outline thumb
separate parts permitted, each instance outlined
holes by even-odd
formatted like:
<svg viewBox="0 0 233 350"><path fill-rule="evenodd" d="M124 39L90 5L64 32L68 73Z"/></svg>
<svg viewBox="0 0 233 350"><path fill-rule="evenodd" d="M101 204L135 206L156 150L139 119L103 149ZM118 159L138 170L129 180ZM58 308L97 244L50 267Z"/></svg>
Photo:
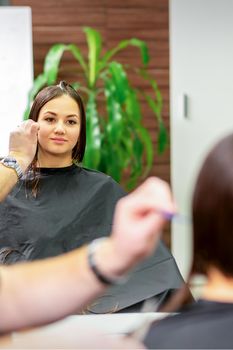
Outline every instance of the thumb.
<svg viewBox="0 0 233 350"><path fill-rule="evenodd" d="M40 127L39 128L39 123L33 123L31 126L31 133L33 136L37 136L38 131Z"/></svg>

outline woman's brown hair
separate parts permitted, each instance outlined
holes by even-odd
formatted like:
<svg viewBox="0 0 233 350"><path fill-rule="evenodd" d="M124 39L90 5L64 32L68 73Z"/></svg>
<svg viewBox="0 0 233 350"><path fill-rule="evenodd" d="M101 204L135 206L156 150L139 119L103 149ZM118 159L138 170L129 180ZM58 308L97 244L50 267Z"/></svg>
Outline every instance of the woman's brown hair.
<svg viewBox="0 0 233 350"><path fill-rule="evenodd" d="M209 153L202 167L197 180L193 197L192 205L193 225L193 263L191 271L192 274L202 274L206 275L209 267L213 266L220 270L225 276L233 276L233 260L232 256L233 244L233 133L223 138Z"/></svg>
<svg viewBox="0 0 233 350"><path fill-rule="evenodd" d="M193 230L193 259L187 283L164 307L162 311L170 312L175 310L185 303L189 290L187 286L194 275L200 274L208 277L208 271L210 267L215 267L226 276L233 277L233 260L232 256L233 246L233 134L230 134L219 141L212 149L207 156L198 175L193 195L192 206Z"/></svg>
<svg viewBox="0 0 233 350"><path fill-rule="evenodd" d="M40 110L48 101L66 94L76 101L80 111L80 120L81 124L79 140L75 146L72 151L72 158L74 161L81 162L84 156L86 143L86 120L85 111L82 99L76 90L72 86L68 84L64 81L62 81L57 85L49 86L40 91L37 95L32 105L29 115L29 119L36 121L38 120Z"/></svg>
<svg viewBox="0 0 233 350"><path fill-rule="evenodd" d="M36 122L37 122L41 108L49 101L63 95L68 95L75 100L79 108L80 114L80 133L79 138L75 146L72 151L72 158L74 162L81 162L84 156L86 144L86 118L84 106L83 102L79 94L72 86L68 84L64 81L61 81L58 85L54 85L46 87L39 92L36 96L29 113L29 118ZM33 161L28 169L27 176L26 174L27 186L31 189L33 197L36 197L38 192L38 185L39 181L37 165L37 154L36 154Z"/></svg>

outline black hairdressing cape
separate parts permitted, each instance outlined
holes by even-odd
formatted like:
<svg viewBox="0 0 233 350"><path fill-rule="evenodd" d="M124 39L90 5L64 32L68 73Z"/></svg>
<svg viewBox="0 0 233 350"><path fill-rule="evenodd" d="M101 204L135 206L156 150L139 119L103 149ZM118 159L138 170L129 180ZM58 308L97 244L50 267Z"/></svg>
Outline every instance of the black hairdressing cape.
<svg viewBox="0 0 233 350"><path fill-rule="evenodd" d="M147 349L233 349L233 334L232 330L233 320L233 302L224 302L201 299L196 302L181 308L176 315L171 315L159 321L153 322L147 335L144 340L144 344Z"/></svg>
<svg viewBox="0 0 233 350"><path fill-rule="evenodd" d="M1 262L9 264L25 260L32 260L55 256L73 249L91 241L97 237L106 236L111 232L112 219L115 206L118 199L126 194L121 187L110 177L99 172L72 165L64 168L41 168L38 174L39 180L39 188L36 198L32 194L30 180L21 180L0 206L0 256ZM161 302L171 291L180 287L183 281L173 257L164 244L160 243L154 255L140 265L131 273L130 278L125 285L111 287L105 295L88 308L90 312L98 313L122 310L137 304L146 299L157 295Z"/></svg>

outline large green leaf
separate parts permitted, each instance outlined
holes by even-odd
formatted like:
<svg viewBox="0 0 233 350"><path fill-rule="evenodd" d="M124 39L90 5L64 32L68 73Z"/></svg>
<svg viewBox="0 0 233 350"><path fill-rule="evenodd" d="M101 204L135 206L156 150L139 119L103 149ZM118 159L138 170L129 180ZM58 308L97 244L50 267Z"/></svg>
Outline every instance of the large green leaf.
<svg viewBox="0 0 233 350"><path fill-rule="evenodd" d="M51 48L46 56L44 66L44 73L47 77L47 84L50 85L54 84L56 82L58 73L58 69L62 55L68 48L68 46L64 44L56 44L51 47Z"/></svg>
<svg viewBox="0 0 233 350"><path fill-rule="evenodd" d="M127 184L127 188L131 189L135 187L138 178L142 173L142 168L144 149L144 144L139 136L136 131L137 129L142 127L141 122L142 117L141 114L141 110L139 102L136 91L131 88L128 92L126 102L126 111L128 123L131 128L131 139L133 139L133 147L131 151L132 157L131 155L130 167L131 171L130 174L130 178Z"/></svg>
<svg viewBox="0 0 233 350"><path fill-rule="evenodd" d="M138 174L141 173L142 152L142 143L135 133L134 128L129 127L132 124L137 124L137 119L135 119L133 115L127 115L126 101L129 100L128 96L131 95L132 90L130 86L126 75L121 65L114 62L109 67L110 76L105 76L105 93L107 105L108 118L107 129L106 127L109 151L104 154L108 153L107 172L112 175L117 182L119 177L121 178L123 171L127 168L131 178L131 182L138 177ZM129 122L132 117L132 123ZM132 94L134 98L136 97Z"/></svg>
<svg viewBox="0 0 233 350"><path fill-rule="evenodd" d="M129 87L127 76L124 70L122 65L116 62L112 62L109 66L108 70L110 74L112 83L114 87L114 91L113 92L115 96L115 99L122 105L125 101L128 93Z"/></svg>
<svg viewBox="0 0 233 350"><path fill-rule="evenodd" d="M125 122L125 128L123 137L121 139L120 146L122 153L122 158L121 160L123 169L125 169L131 166L132 159L133 158L129 157L129 154L133 156L134 152L133 146L134 144L134 139L132 136L132 132L131 128L127 127L127 125Z"/></svg>
<svg viewBox="0 0 233 350"><path fill-rule="evenodd" d="M161 120L162 116L162 110L163 102L161 93L156 82L145 69L140 69L139 72L141 76L149 82L151 86L154 93L154 98L153 100L150 96L143 93L145 96L150 107L155 114L159 122Z"/></svg>
<svg viewBox="0 0 233 350"><path fill-rule="evenodd" d="M145 148L146 156L146 167L144 171L144 177L147 176L153 164L153 146L151 138L149 133L145 128L141 126L142 127L137 127L139 128L135 131L138 133L139 137L143 143Z"/></svg>
<svg viewBox="0 0 233 350"><path fill-rule="evenodd" d="M133 140L131 137L129 128L125 127L124 132L121 136L116 143L112 143L109 133L105 133L104 141L102 144L102 148L104 155L104 160L106 164L105 168L107 173L112 176L115 180L119 182L122 178L122 174L126 169L131 170L129 167L131 167L131 162L133 151ZM131 157L128 157L130 153Z"/></svg>
<svg viewBox="0 0 233 350"><path fill-rule="evenodd" d="M161 154L164 152L168 143L168 138L166 129L162 120L161 120L159 124L159 128L158 141L158 153Z"/></svg>
<svg viewBox="0 0 233 350"><path fill-rule="evenodd" d="M115 62L112 62L109 67L109 71L110 75L105 78L105 94L107 105L108 118L107 131L110 132L110 138L114 145L117 141L119 144L124 137L128 128L130 116L127 113L126 103L129 98L128 97L131 93L132 90L129 84L126 73L123 69L122 65ZM131 136L127 133L127 137Z"/></svg>
<svg viewBox="0 0 233 350"><path fill-rule="evenodd" d="M161 93L155 80L150 78L149 81L150 82L155 95L156 100L157 104L157 108L158 118L162 119L162 112L163 102Z"/></svg>
<svg viewBox="0 0 233 350"><path fill-rule="evenodd" d="M145 97L147 102L157 119L159 128L158 135L158 145L157 149L159 154L163 153L168 143L168 139L167 132L162 119L162 110L163 102L161 93L156 82L145 69L141 69L143 70L140 70L140 74L150 83L155 96L154 99L150 96L146 94L144 94Z"/></svg>
<svg viewBox="0 0 233 350"><path fill-rule="evenodd" d="M156 101L150 96L146 94L145 95L146 99L148 104L154 113L156 117L159 122L161 121L161 114L162 110L161 109L161 105L158 104L157 101Z"/></svg>
<svg viewBox="0 0 233 350"><path fill-rule="evenodd" d="M133 122L133 124L140 124L142 119L141 112L140 104L138 99L136 91L131 88L128 91L125 106L126 104L126 112L128 116L129 120Z"/></svg>
<svg viewBox="0 0 233 350"><path fill-rule="evenodd" d="M107 130L109 135L110 145L112 144L112 148L115 156L114 161L119 165L119 158L122 165L122 170L129 166L130 178L128 185L130 187L136 183L137 178L142 174L143 150L145 150L147 166L146 171L147 173L151 166L153 159L153 150L149 135L141 124L141 111L136 92L130 87L126 74L121 65L114 62L111 63L109 71L110 75L105 81L105 93L107 102L108 120Z"/></svg>
<svg viewBox="0 0 233 350"><path fill-rule="evenodd" d="M91 168L98 169L98 166L100 162L101 152L101 134L99 124L99 117L96 104L95 95L94 94L90 94L86 107L86 149L83 164L84 162L84 165Z"/></svg>
<svg viewBox="0 0 233 350"><path fill-rule="evenodd" d="M92 87L95 85L97 73L99 68L98 63L99 65L99 57L101 50L102 46L102 42L100 34L95 30L91 28L85 26L84 30L87 40L89 51L88 55L89 63L89 86Z"/></svg>
<svg viewBox="0 0 233 350"><path fill-rule="evenodd" d="M114 98L115 87L112 81L112 80L109 79L105 81L105 91L107 108L108 116L108 121L106 131L108 135L110 141L113 145L117 143L122 134L124 125L123 122L123 115L121 106L117 99Z"/></svg>
<svg viewBox="0 0 233 350"><path fill-rule="evenodd" d="M80 50L77 46L78 45L73 44L69 44L67 47L68 51L69 49L72 54L73 54L75 58L79 63L80 65L83 69L85 77L88 79L88 67L82 54Z"/></svg>
<svg viewBox="0 0 233 350"><path fill-rule="evenodd" d="M162 119L161 114L161 105L155 102L150 96L146 95L146 99L148 103L148 104L154 113L158 121L159 130L158 131L158 145L157 149L159 154L162 154L166 148L168 141L167 132Z"/></svg>
<svg viewBox="0 0 233 350"><path fill-rule="evenodd" d="M144 151L143 143L137 135L135 135L133 142L133 148L132 157L130 163L130 170L131 170L129 179L127 183L128 190L129 189L133 189L136 185L138 177L142 174L143 168L142 162L142 158Z"/></svg>
<svg viewBox="0 0 233 350"><path fill-rule="evenodd" d="M140 51L142 64L146 66L149 62L149 57L148 48L145 42L141 40L135 38L131 38L133 39L123 40L117 44L119 45L114 48L106 52L102 59L100 63L100 69L104 69L111 58L115 55L120 51L128 47L129 46L136 46Z"/></svg>

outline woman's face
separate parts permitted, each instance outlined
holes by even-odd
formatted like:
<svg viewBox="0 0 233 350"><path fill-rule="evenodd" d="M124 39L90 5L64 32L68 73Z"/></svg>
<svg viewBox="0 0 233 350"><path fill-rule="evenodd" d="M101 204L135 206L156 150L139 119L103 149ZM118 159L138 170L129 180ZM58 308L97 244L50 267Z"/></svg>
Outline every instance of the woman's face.
<svg viewBox="0 0 233 350"><path fill-rule="evenodd" d="M81 124L80 126L80 111L77 102L68 95L63 95L47 102L41 109L39 113L38 120L40 127L38 135L39 151L43 153L43 155L59 155L72 158L72 151L77 142L79 138Z"/></svg>

